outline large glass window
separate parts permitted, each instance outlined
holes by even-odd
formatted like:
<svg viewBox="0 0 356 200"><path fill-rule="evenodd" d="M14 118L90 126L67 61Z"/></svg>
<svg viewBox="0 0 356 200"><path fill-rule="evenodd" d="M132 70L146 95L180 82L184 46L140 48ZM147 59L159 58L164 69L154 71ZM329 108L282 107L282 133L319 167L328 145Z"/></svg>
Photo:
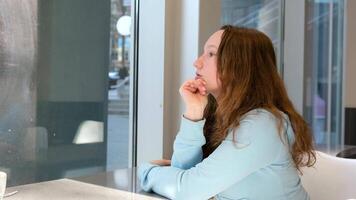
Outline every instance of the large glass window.
<svg viewBox="0 0 356 200"><path fill-rule="evenodd" d="M129 104L129 95L130 57L128 53L130 48L130 13L131 1L113 0L10 0L0 0L0 7L0 125L0 171L5 171L8 175L8 186L17 185L66 177L76 177L128 166ZM118 22L125 15L124 21Z"/></svg>
<svg viewBox="0 0 356 200"><path fill-rule="evenodd" d="M283 18L284 0L221 0L221 25L227 24L258 29L268 35L271 39L274 45L276 53L277 59L277 64L280 70L280 65L282 57L283 47L282 40L283 42L283 30L282 32Z"/></svg>
<svg viewBox="0 0 356 200"><path fill-rule="evenodd" d="M129 145L129 126L130 78L130 58L129 54L131 46L130 47L131 29L131 0L111 0L110 42L110 51L109 75L108 108L108 128L107 132L108 136L107 153L107 169L110 170L120 168L125 168L129 166Z"/></svg>
<svg viewBox="0 0 356 200"><path fill-rule="evenodd" d="M344 0L337 1L333 0L328 1L312 0L306 1L305 50L304 81L304 116L311 126L313 130L316 143L319 148L330 148L341 144L342 130L341 121L342 117L342 82L343 56L344 4Z"/></svg>

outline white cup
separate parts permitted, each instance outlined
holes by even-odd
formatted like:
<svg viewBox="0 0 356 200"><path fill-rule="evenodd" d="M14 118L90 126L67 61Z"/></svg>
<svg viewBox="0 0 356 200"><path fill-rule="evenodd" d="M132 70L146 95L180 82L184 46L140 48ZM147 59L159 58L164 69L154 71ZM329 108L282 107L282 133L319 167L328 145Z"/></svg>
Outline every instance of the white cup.
<svg viewBox="0 0 356 200"><path fill-rule="evenodd" d="M4 200L3 199L5 192L6 187L7 175L5 172L0 171L0 200Z"/></svg>

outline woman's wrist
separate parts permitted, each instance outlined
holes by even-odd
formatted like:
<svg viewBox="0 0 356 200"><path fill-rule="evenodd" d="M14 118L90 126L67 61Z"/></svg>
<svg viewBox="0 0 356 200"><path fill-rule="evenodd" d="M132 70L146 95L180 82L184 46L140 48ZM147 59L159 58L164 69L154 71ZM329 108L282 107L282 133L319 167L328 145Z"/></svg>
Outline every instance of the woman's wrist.
<svg viewBox="0 0 356 200"><path fill-rule="evenodd" d="M203 115L204 111L200 109L195 109L190 108L186 109L186 110L183 115L186 119L193 121L199 121L203 119Z"/></svg>

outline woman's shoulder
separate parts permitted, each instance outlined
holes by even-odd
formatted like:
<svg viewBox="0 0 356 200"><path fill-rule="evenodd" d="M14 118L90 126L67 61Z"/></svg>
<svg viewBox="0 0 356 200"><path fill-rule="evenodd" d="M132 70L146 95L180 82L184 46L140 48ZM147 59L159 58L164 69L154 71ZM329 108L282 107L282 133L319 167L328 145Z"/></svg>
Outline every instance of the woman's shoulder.
<svg viewBox="0 0 356 200"><path fill-rule="evenodd" d="M278 120L274 114L266 109L260 108L256 109L254 109L246 113L241 119L238 127L234 128L231 132L231 133L235 133L238 137L246 137L244 136L252 137L256 137L256 136L260 137L264 135L272 136L270 135L278 136ZM283 118L285 119L284 121L288 120L287 119L285 114L281 113ZM283 125L286 126L285 122Z"/></svg>
<svg viewBox="0 0 356 200"><path fill-rule="evenodd" d="M277 122L277 119L275 115L271 112L266 109L262 108L258 108L250 111L243 115L240 121L240 125L242 123L247 123L255 125L259 125L274 124ZM285 119L285 114L281 112L282 115Z"/></svg>

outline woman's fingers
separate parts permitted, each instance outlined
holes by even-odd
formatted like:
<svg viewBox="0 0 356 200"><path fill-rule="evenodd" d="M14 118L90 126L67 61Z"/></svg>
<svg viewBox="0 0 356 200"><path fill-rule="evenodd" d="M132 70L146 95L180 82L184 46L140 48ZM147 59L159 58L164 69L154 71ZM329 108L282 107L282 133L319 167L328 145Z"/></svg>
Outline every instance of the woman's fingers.
<svg viewBox="0 0 356 200"><path fill-rule="evenodd" d="M160 160L153 160L149 162L152 164L163 166L170 166L171 164L171 160L162 159Z"/></svg>
<svg viewBox="0 0 356 200"><path fill-rule="evenodd" d="M194 87L197 89L198 89L199 93L203 95L206 93L206 86L205 88L206 83L205 81L201 79L196 79L198 80L195 80L191 83L193 86Z"/></svg>
<svg viewBox="0 0 356 200"><path fill-rule="evenodd" d="M198 78L196 81L200 82L201 84L206 85L206 81L204 79Z"/></svg>
<svg viewBox="0 0 356 200"><path fill-rule="evenodd" d="M189 80L184 83L182 88L187 90L193 93L198 93L202 95L206 95L207 94L206 87L205 88L206 83L205 81L201 79L196 79L198 80Z"/></svg>
<svg viewBox="0 0 356 200"><path fill-rule="evenodd" d="M201 79L199 79L195 80L195 81L200 94L202 95L206 95L207 91L206 90L206 83L205 81Z"/></svg>
<svg viewBox="0 0 356 200"><path fill-rule="evenodd" d="M198 89L197 86L194 81L187 81L185 85L184 83L184 88L188 90L193 93L196 93Z"/></svg>
<svg viewBox="0 0 356 200"><path fill-rule="evenodd" d="M197 88L187 85L185 85L184 88L185 89L193 93L195 93L197 90Z"/></svg>

